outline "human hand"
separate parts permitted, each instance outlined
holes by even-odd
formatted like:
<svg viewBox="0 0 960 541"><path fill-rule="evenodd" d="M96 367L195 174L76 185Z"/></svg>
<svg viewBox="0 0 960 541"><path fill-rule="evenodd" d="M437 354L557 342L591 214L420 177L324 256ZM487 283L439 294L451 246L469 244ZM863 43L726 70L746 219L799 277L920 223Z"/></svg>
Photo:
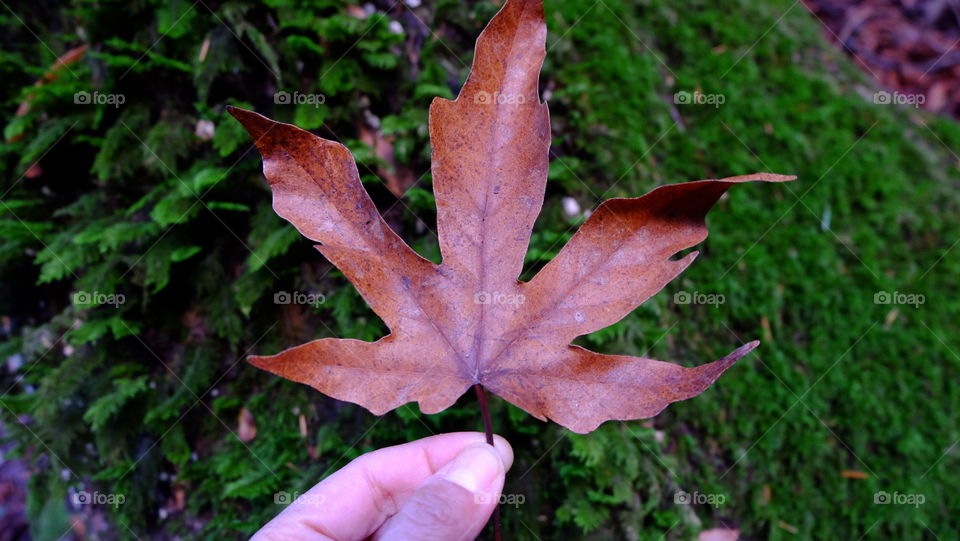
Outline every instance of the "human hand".
<svg viewBox="0 0 960 541"><path fill-rule="evenodd" d="M365 539L384 540L410 539L425 540L474 540L481 531L498 503L506 472L512 464L513 454L511 447L502 437L494 436L495 448L487 444L484 433L462 432L438 435L362 455L303 494L253 536L252 541L302 540L307 541L333 540L340 541Z"/></svg>

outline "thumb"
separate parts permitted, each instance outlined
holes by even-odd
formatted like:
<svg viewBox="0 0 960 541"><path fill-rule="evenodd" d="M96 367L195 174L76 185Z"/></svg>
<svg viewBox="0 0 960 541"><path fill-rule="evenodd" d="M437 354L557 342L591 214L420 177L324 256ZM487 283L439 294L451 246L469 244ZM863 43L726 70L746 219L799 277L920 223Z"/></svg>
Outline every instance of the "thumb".
<svg viewBox="0 0 960 541"><path fill-rule="evenodd" d="M416 539L425 541L438 540L473 540L478 536L496 507L504 484L505 473L513 459L512 451L506 441L497 437L495 447L485 443L476 443L467 447L429 478L402 503L399 511L378 530L375 539L382 540Z"/></svg>

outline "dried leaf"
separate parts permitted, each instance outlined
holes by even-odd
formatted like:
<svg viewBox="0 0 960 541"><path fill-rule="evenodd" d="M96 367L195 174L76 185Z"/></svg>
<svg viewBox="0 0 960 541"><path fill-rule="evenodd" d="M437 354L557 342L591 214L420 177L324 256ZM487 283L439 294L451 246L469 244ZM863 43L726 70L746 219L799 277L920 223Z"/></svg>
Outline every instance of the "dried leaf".
<svg viewBox="0 0 960 541"><path fill-rule="evenodd" d="M594 353L569 342L619 321L685 269L698 256L695 252L673 261L672 256L706 238L705 214L732 185L750 181L779 182L794 178L767 173L663 186L640 198L607 200L595 211L554 260L527 283L518 281L532 229L544 199L551 129L546 105L538 101L537 82L545 51L546 30L540 1L510 0L479 37L472 71L456 101L436 98L429 109L433 176L442 264L434 264L415 253L388 226L361 185L354 158L344 146L242 109L229 109L252 135L264 159L264 174L272 186L274 210L316 243L319 251L343 272L392 332L375 343L346 339L320 339L269 357L251 357L252 364L292 380L309 384L327 395L362 405L377 415L416 400L424 413L436 413L452 405L471 385L479 384L542 420L551 419L576 432L589 432L606 420L650 418L672 402L697 396L731 365L758 345L754 340L715 362L690 369L652 359Z"/></svg>

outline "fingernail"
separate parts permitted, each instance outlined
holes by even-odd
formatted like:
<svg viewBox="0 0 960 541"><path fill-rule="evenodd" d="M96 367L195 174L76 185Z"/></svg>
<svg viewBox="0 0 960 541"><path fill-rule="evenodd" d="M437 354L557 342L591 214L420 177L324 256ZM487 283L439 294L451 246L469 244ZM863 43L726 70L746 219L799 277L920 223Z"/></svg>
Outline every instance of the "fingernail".
<svg viewBox="0 0 960 541"><path fill-rule="evenodd" d="M485 444L471 446L462 451L458 456L445 467L444 478L463 487L472 493L476 493L485 489L501 474L504 466L497 450L492 446Z"/></svg>

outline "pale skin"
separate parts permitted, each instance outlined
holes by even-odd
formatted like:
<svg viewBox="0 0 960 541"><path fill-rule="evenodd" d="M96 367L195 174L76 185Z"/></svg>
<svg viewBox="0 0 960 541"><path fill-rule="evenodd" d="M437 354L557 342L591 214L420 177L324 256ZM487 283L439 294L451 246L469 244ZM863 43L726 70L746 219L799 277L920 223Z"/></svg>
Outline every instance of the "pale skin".
<svg viewBox="0 0 960 541"><path fill-rule="evenodd" d="M484 433L463 432L437 435L397 446L385 448L362 455L303 494L253 536L252 541L300 540L305 541L392 540L411 539L426 540L473 540L478 536L493 512L501 495L506 472L513 462L513 451L504 438L494 435L494 446L487 445Z"/></svg>

